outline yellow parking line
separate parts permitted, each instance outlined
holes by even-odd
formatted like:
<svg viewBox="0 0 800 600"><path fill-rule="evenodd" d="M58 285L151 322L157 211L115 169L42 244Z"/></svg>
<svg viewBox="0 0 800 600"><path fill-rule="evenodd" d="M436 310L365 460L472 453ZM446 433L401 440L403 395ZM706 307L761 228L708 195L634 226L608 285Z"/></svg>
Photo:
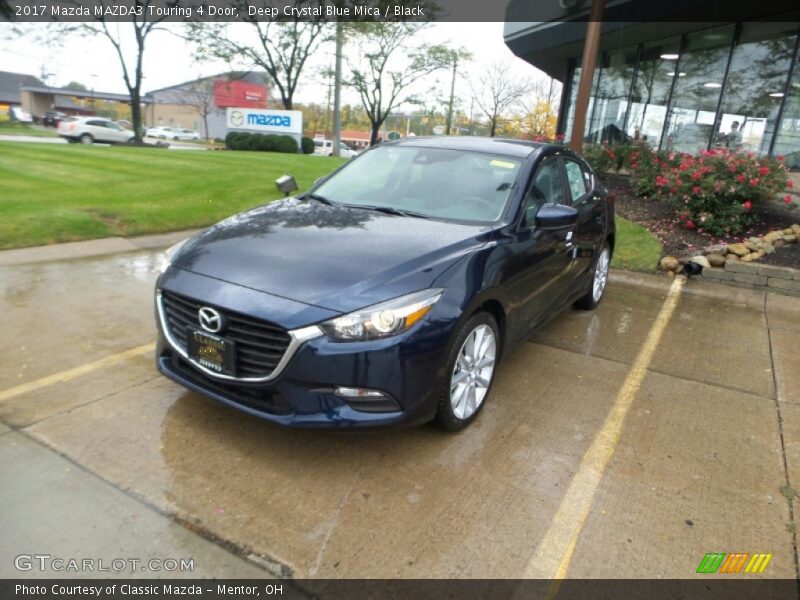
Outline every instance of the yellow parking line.
<svg viewBox="0 0 800 600"><path fill-rule="evenodd" d="M113 365L128 359L154 350L155 344L149 343L101 359L30 382L7 389L0 392L0 403L14 397L56 384L66 382L99 369Z"/></svg>
<svg viewBox="0 0 800 600"><path fill-rule="evenodd" d="M662 307L629 371L600 431L596 435L592 444L585 454L575 475L552 520L551 524L525 569L523 578L555 579L550 591L551 597L557 593L561 581L566 577L579 535L585 525L595 494L619 440L624 421L643 380L662 336L677 305L685 279L677 277L672 284Z"/></svg>

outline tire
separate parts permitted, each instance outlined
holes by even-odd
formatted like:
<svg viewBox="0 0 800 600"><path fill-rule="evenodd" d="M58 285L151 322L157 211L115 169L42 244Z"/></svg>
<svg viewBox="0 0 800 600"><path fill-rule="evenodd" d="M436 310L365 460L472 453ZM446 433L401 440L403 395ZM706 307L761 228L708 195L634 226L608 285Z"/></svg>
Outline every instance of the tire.
<svg viewBox="0 0 800 600"><path fill-rule="evenodd" d="M586 294L574 303L575 307L582 310L592 310L597 307L603 298L606 286L611 257L611 252L608 243L604 242L598 254L594 264L592 279Z"/></svg>
<svg viewBox="0 0 800 600"><path fill-rule="evenodd" d="M93 137L90 134L86 133L82 134L79 138L79 142L82 144L92 144L94 140L93 141Z"/></svg>
<svg viewBox="0 0 800 600"><path fill-rule="evenodd" d="M453 432L462 430L478 417L490 394L498 361L501 344L501 339L497 323L493 316L485 312L478 312L469 319L458 332L448 353L444 376L437 393L438 401L436 420L439 426L448 431ZM491 363L472 371L475 356L479 357L479 363L490 359ZM486 341L488 332L492 335L491 345ZM478 350L474 349L474 344L478 340ZM480 359L481 347L484 353ZM473 349L469 349L472 342Z"/></svg>

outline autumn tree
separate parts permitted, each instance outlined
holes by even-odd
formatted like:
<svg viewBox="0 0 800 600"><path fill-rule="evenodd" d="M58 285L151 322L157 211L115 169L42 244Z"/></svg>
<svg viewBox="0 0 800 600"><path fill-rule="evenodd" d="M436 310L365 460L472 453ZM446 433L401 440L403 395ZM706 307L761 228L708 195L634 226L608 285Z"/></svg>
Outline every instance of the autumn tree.
<svg viewBox="0 0 800 600"><path fill-rule="evenodd" d="M231 34L228 23L199 22L187 24L184 36L195 45L195 57L202 61L211 59L227 61L230 65L244 61L249 63L246 68L261 68L269 74L286 110L292 110L298 84L309 57L331 38L333 30L321 17L317 19L277 21L260 21L254 16L246 16L245 20L250 35L245 38ZM247 4L267 8L274 4L271 0L245 2L237 0L230 4L239 7L240 14L248 15ZM289 5L299 8L320 5L319 1L295 0Z"/></svg>
<svg viewBox="0 0 800 600"><path fill-rule="evenodd" d="M104 40L110 45L121 69L122 76L130 97L131 117L136 142L141 143L143 132L142 122L141 89L143 78L143 60L147 42L155 32L166 30L160 25L166 17L151 18L149 8L156 5L155 0L129 0L134 11L129 22L112 21L113 17L97 16L90 21L82 22L60 22L50 25L45 32L46 42L57 46L72 36L81 36ZM106 15L106 8L111 15L115 2L111 0L97 0L102 15ZM170 0L165 3L168 8L177 5L177 0Z"/></svg>
<svg viewBox="0 0 800 600"><path fill-rule="evenodd" d="M495 63L485 69L481 69L481 74L471 82L472 90L475 102L479 110L488 119L490 127L490 138L495 136L501 119L527 94L531 91L532 85L530 81L516 77L510 71L510 63L506 61Z"/></svg>
<svg viewBox="0 0 800 600"><path fill-rule="evenodd" d="M431 45L418 42L418 34L426 25L415 23L368 22L350 24L350 42L358 48L353 54L358 58L348 61L350 74L342 83L357 93L369 119L371 132L370 145L378 142L378 132L391 111L400 104L411 100L409 92L412 85L433 72L453 64L455 51L444 45Z"/></svg>

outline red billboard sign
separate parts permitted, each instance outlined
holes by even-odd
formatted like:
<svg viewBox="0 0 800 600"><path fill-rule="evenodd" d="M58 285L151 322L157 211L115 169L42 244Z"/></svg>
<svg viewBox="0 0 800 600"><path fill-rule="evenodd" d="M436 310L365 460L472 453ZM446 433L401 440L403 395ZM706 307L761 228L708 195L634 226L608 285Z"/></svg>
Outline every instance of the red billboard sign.
<svg viewBox="0 0 800 600"><path fill-rule="evenodd" d="M215 82L214 95L215 105L219 108L235 107L248 108L266 108L267 104L267 87L263 85L250 83L245 81L225 81L219 80Z"/></svg>

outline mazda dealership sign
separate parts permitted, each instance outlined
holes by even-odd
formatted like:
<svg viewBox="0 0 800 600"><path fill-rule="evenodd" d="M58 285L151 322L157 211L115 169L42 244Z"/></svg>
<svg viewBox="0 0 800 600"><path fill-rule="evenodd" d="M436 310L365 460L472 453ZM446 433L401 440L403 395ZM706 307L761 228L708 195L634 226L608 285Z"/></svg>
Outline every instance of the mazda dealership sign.
<svg viewBox="0 0 800 600"><path fill-rule="evenodd" d="M290 135L299 139L302 135L302 115L301 111L269 110L246 108L227 108L227 124L228 130Z"/></svg>

